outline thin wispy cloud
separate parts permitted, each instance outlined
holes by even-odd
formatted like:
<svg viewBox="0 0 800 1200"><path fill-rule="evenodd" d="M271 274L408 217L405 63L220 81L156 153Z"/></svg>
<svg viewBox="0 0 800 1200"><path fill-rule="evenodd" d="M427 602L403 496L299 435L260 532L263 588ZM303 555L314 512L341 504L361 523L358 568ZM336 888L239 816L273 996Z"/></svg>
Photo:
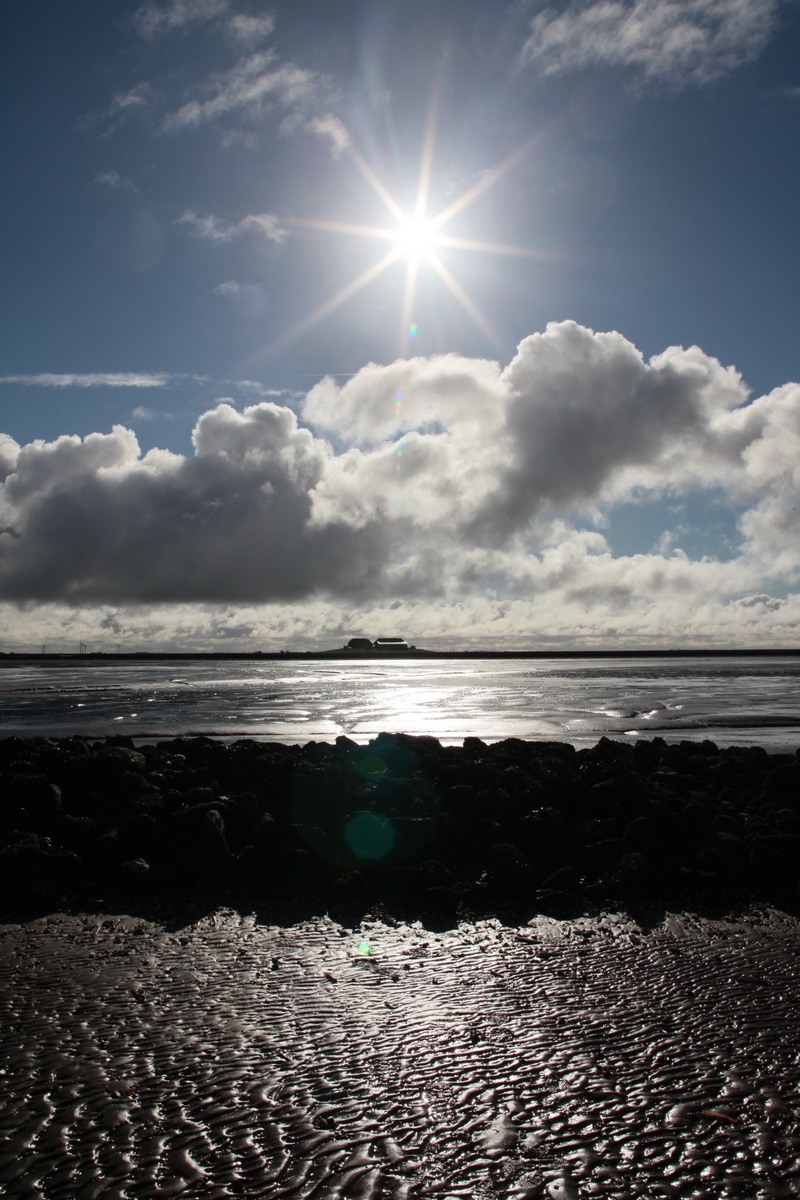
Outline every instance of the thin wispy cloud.
<svg viewBox="0 0 800 1200"><path fill-rule="evenodd" d="M321 116L313 116L307 124L309 131L328 141L336 158L351 145L351 138L343 123L333 114L327 113Z"/></svg>
<svg viewBox="0 0 800 1200"><path fill-rule="evenodd" d="M231 381L233 387L247 395L256 396L262 399L281 400L286 403L288 398L296 398L301 394L285 388L281 389L270 388L258 381L246 379L240 379Z"/></svg>
<svg viewBox="0 0 800 1200"><path fill-rule="evenodd" d="M148 105L153 98L153 89L149 81L141 81L136 85L124 92L115 94L109 109L109 116L118 116L119 114L142 109Z"/></svg>
<svg viewBox="0 0 800 1200"><path fill-rule="evenodd" d="M232 17L228 23L227 27L229 34L235 43L246 49L250 49L262 42L273 32L275 25L275 18L270 14L255 16L238 14Z"/></svg>
<svg viewBox="0 0 800 1200"><path fill-rule="evenodd" d="M198 382L202 381L203 377L181 373L97 372L93 373L53 373L23 374L0 376L0 383L55 388L94 388L99 387L122 388L160 388L187 381Z"/></svg>
<svg viewBox="0 0 800 1200"><path fill-rule="evenodd" d="M626 69L642 82L665 83L677 87L706 84L759 57L777 27L779 0L597 0L588 4L573 4L560 14L549 8L534 16L529 36L522 50L522 61L535 67L545 77L597 67Z"/></svg>
<svg viewBox="0 0 800 1200"><path fill-rule="evenodd" d="M126 90L114 94L109 104L103 109L86 112L77 119L76 126L80 129L90 129L99 125L105 125L105 136L111 135L132 117L143 113L155 102L156 94L150 82L145 79Z"/></svg>
<svg viewBox="0 0 800 1200"><path fill-rule="evenodd" d="M162 128L164 132L175 133L209 124L233 113L245 114L252 119L262 115L269 109L277 108L286 111L306 106L314 99L320 89L320 80L316 72L289 64L276 65L278 55L269 49L250 55L229 71L212 76L199 89L201 94L189 100L178 109L165 117Z"/></svg>
<svg viewBox="0 0 800 1200"><path fill-rule="evenodd" d="M218 242L229 242L246 234L258 234L277 244L283 242L288 235L288 231L280 226L278 218L270 213L250 214L238 222L228 222L212 215L200 216L192 210L186 210L173 224L185 227L193 237ZM237 290L239 285L232 280L214 289L217 293L224 294Z"/></svg>
<svg viewBox="0 0 800 1200"><path fill-rule="evenodd" d="M95 185L108 187L113 190L124 191L131 191L135 192L138 190L132 182L115 171L99 172L94 178Z"/></svg>
<svg viewBox="0 0 800 1200"><path fill-rule="evenodd" d="M133 26L140 36L149 40L165 34L181 31L190 26L205 23L226 13L230 6L229 0L173 0L166 4L147 3L141 6L133 16Z"/></svg>

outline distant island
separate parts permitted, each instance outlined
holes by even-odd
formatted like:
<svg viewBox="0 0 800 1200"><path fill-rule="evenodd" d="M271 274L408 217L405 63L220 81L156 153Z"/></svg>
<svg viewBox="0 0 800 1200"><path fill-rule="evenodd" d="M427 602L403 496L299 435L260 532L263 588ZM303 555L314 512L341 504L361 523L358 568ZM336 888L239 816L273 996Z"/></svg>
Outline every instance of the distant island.
<svg viewBox="0 0 800 1200"><path fill-rule="evenodd" d="M373 660L382 658L490 660L537 659L572 660L690 658L799 657L799 647L694 648L566 649L517 649L513 650L451 649L442 650L419 648L398 637L370 639L354 637L344 646L327 650L233 651L102 651L58 652L0 651L0 668L18 664L77 665L91 666L124 662L201 661Z"/></svg>

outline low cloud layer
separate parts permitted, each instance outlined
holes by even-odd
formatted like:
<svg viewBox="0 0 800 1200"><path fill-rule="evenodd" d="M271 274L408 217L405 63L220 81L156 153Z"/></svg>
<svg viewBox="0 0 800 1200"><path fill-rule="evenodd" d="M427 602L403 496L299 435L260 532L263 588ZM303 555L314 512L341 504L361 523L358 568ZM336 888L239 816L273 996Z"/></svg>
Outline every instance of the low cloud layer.
<svg viewBox="0 0 800 1200"><path fill-rule="evenodd" d="M779 0L597 0L588 4L571 4L561 14L548 7L535 15L522 55L523 61L536 67L542 75L549 76L596 67L628 69L639 81L666 83L677 87L706 84L758 58L777 27Z"/></svg>
<svg viewBox="0 0 800 1200"><path fill-rule="evenodd" d="M142 456L134 432L117 425L112 432L19 446L6 436L0 445L0 598L17 603L126 606L207 605L265 606L295 629L301 611L330 626L334 612L382 613L402 605L410 635L446 616L456 637L525 640L525 622L536 621L537 636L589 638L589 630L651 638L700 620L708 640L781 630L780 641L799 614L791 595L800 573L800 385L789 384L753 401L739 375L698 349L673 347L647 361L627 339L563 321L525 339L509 366L451 355L368 365L342 386L326 378L305 396L300 420L283 405L265 401L238 411L226 400L202 415L194 429L191 457L154 449ZM732 557L692 559L666 535L662 551L615 557L602 527L615 505L666 497L678 501L711 489L738 517L739 545Z"/></svg>

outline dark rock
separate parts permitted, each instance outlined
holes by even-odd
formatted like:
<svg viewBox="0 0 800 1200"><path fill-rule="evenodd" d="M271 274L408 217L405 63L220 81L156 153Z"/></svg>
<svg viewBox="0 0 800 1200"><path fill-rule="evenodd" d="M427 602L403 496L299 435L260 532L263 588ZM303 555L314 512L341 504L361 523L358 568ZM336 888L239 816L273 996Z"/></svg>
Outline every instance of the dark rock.
<svg viewBox="0 0 800 1200"><path fill-rule="evenodd" d="M134 741L131 737L124 735L108 735L105 740L105 746L111 746L122 747L133 751L136 749Z"/></svg>
<svg viewBox="0 0 800 1200"><path fill-rule="evenodd" d="M124 857L133 859L146 856L148 859L166 851L162 826L153 816L147 813L137 813L122 823L116 831L116 836Z"/></svg>
<svg viewBox="0 0 800 1200"><path fill-rule="evenodd" d="M279 848L279 827L273 816L269 813L264 813L257 822L250 833L249 841L260 857L269 857Z"/></svg>
<svg viewBox="0 0 800 1200"><path fill-rule="evenodd" d="M116 745L101 745L94 748L94 761L99 768L104 767L109 774L116 775L132 770L144 771L148 763L144 754L131 747Z"/></svg>
<svg viewBox="0 0 800 1200"><path fill-rule="evenodd" d="M487 816L504 826L508 826L520 819L523 810L520 803L515 796L504 789L496 789L486 810Z"/></svg>
<svg viewBox="0 0 800 1200"><path fill-rule="evenodd" d="M517 822L515 829L515 841L521 848L526 855L545 855L551 853L557 839L561 836L562 830L556 827L546 812L542 811L526 815Z"/></svg>
<svg viewBox="0 0 800 1200"><path fill-rule="evenodd" d="M402 735L394 735L381 733L369 743L366 749L366 755L381 760L397 779L402 779L413 773L417 766L419 758L419 751L413 744L412 739L406 738ZM432 744L439 746L432 738Z"/></svg>
<svg viewBox="0 0 800 1200"><path fill-rule="evenodd" d="M81 864L76 855L51 843L50 839L31 834L24 834L16 841L0 849L0 898L5 903L24 905L32 900L53 900L64 888L77 883Z"/></svg>
<svg viewBox="0 0 800 1200"><path fill-rule="evenodd" d="M180 738L137 750L129 737L119 736L90 744L88 739L0 739L0 838L12 877L21 885L27 860L42 895L103 880L102 887L122 887L136 860L147 862L146 889L178 887L186 891L244 884L266 896L326 895L332 881L352 867L373 897L398 896L406 913L423 910L422 895L432 889L448 889L445 907L486 912L509 901L527 904L538 886L538 903L579 905L589 902L681 902L683 897L738 903L756 899L800 902L800 755L769 755L760 747L719 748L712 743L602 740L589 750L511 738L491 746L473 737L462 748L400 734L381 734L365 747L346 738L292 747L243 739L229 746L209 738Z"/></svg>
<svg viewBox="0 0 800 1200"><path fill-rule="evenodd" d="M800 810L800 760L796 759L794 763L781 765L768 775L764 783L764 788L770 796L789 803L796 809Z"/></svg>
<svg viewBox="0 0 800 1200"><path fill-rule="evenodd" d="M662 843L662 836L656 820L649 816L641 816L628 824L623 831L623 837L630 850L650 853L659 849Z"/></svg>
<svg viewBox="0 0 800 1200"><path fill-rule="evenodd" d="M348 907L358 908L367 906L374 900L374 894L365 877L359 871L353 870L340 876L335 880L330 889L330 899L332 904L338 907Z"/></svg>
<svg viewBox="0 0 800 1200"><path fill-rule="evenodd" d="M719 880L713 872L696 868L682 867L679 873L679 882L682 893L688 897L709 900L719 889Z"/></svg>
<svg viewBox="0 0 800 1200"><path fill-rule="evenodd" d="M535 904L538 911L542 914L558 918L567 918L576 914L576 897L570 892L545 887L536 892Z"/></svg>
<svg viewBox="0 0 800 1200"><path fill-rule="evenodd" d="M423 887L430 888L445 887L451 885L452 875L448 868L437 860L429 859L420 863L417 874L419 879L422 883Z"/></svg>
<svg viewBox="0 0 800 1200"><path fill-rule="evenodd" d="M144 858L135 858L121 863L114 881L124 893L138 894L146 890L150 882L150 864Z"/></svg>
<svg viewBox="0 0 800 1200"><path fill-rule="evenodd" d="M635 852L622 855L620 862L618 877L620 891L625 898L640 899L652 891L654 879L654 872L652 864L645 855L639 852Z"/></svg>
<svg viewBox="0 0 800 1200"><path fill-rule="evenodd" d="M471 785L463 784L456 784L445 789L440 795L438 801L439 811L443 813L451 812L459 818L464 818L474 816L476 811L475 801L476 795L475 790Z"/></svg>
<svg viewBox="0 0 800 1200"><path fill-rule="evenodd" d="M56 844L79 855L84 854L94 839L97 827L95 821L88 817L78 817L71 814L64 814L55 823L53 829L53 839Z"/></svg>
<svg viewBox="0 0 800 1200"><path fill-rule="evenodd" d="M725 878L728 883L736 883L747 869L748 858L746 846L742 838L726 831L722 831L717 834L712 848L719 856L718 863L718 873Z"/></svg>
<svg viewBox="0 0 800 1200"><path fill-rule="evenodd" d="M479 738L470 736L464 739L463 746L465 752L471 757L482 756L489 752L490 746Z"/></svg>
<svg viewBox="0 0 800 1200"><path fill-rule="evenodd" d="M98 837L90 848L87 858L95 870L102 875L111 872L116 869L125 858L125 851L120 841L117 830L111 830Z"/></svg>
<svg viewBox="0 0 800 1200"><path fill-rule="evenodd" d="M390 819L394 837L394 844L386 859L392 864L411 863L419 860L426 856L429 848L433 843L436 835L436 823L427 817L399 817Z"/></svg>
<svg viewBox="0 0 800 1200"><path fill-rule="evenodd" d="M489 876L493 889L503 896L519 898L531 893L533 889L533 880L526 858L517 847L509 843L498 843L492 847L489 856Z"/></svg>
<svg viewBox="0 0 800 1200"><path fill-rule="evenodd" d="M498 844L506 841L508 837L508 830L498 822L490 819L485 819L479 823L479 837L484 859L487 851L491 851Z"/></svg>
<svg viewBox="0 0 800 1200"><path fill-rule="evenodd" d="M138 801L143 797L150 794L160 796L158 788L142 775L126 770L115 783L115 790L117 799L122 800Z"/></svg>
<svg viewBox="0 0 800 1200"><path fill-rule="evenodd" d="M430 848L431 854L452 868L464 870L473 870L482 860L484 847L480 839L477 823L461 818L451 811L443 813L437 822L435 836Z"/></svg>
<svg viewBox="0 0 800 1200"><path fill-rule="evenodd" d="M218 808L201 805L177 812L172 818L171 825L173 853L170 871L179 876L189 877L198 883L217 881L224 876L231 861L231 855L225 836L224 820Z"/></svg>
<svg viewBox="0 0 800 1200"><path fill-rule="evenodd" d="M474 790L469 781L469 776L466 770L459 765L449 764L440 768L437 774L437 783L442 793L452 792L463 786L468 786L470 791Z"/></svg>
<svg viewBox="0 0 800 1200"><path fill-rule="evenodd" d="M585 846L582 858L583 867L589 877L596 879L616 873L619 869L622 857L628 848L623 838L608 838Z"/></svg>
<svg viewBox="0 0 800 1200"><path fill-rule="evenodd" d="M340 823L349 806L350 789L340 767L330 764L326 767L308 767L294 774L292 780L291 819L293 823L327 827Z"/></svg>
<svg viewBox="0 0 800 1200"><path fill-rule="evenodd" d="M276 892L280 895L296 896L319 888L323 881L323 873L316 858L306 849L295 848L282 851L273 860L269 874L264 874L261 881L265 888Z"/></svg>
<svg viewBox="0 0 800 1200"><path fill-rule="evenodd" d="M740 820L723 812L717 815L713 822L713 829L718 834L726 834L734 836L740 839L744 836L744 825Z"/></svg>
<svg viewBox="0 0 800 1200"><path fill-rule="evenodd" d="M39 774L13 775L7 782L5 791L4 802L25 809L33 831L40 833L47 833L60 813L62 805L61 789Z"/></svg>
<svg viewBox="0 0 800 1200"><path fill-rule="evenodd" d="M753 842L750 854L749 870L751 879L756 885L766 889L768 894L788 894L794 891L800 879L800 838L779 834L777 835L763 835Z"/></svg>
<svg viewBox="0 0 800 1200"><path fill-rule="evenodd" d="M800 811L788 808L782 808L777 811L774 818L776 829L783 833L795 836L800 836Z"/></svg>
<svg viewBox="0 0 800 1200"><path fill-rule="evenodd" d="M560 893L572 893L576 888L578 884L578 877L574 868L570 866L563 866L543 880L541 886L541 891L556 891Z"/></svg>
<svg viewBox="0 0 800 1200"><path fill-rule="evenodd" d="M451 886L436 886L423 889L419 895L419 904L424 916L433 915L447 918L451 921L455 919L461 899L459 892Z"/></svg>

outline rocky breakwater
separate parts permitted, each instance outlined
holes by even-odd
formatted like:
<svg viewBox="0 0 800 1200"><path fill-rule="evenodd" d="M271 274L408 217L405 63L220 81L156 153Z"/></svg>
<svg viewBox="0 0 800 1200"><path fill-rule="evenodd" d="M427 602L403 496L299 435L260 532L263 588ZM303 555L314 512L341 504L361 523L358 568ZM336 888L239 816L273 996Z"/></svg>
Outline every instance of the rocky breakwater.
<svg viewBox="0 0 800 1200"><path fill-rule="evenodd" d="M498 912L567 914L610 906L740 904L759 899L792 907L800 900L800 754L768 754L760 747L719 748L711 742L668 744L658 738L631 744L602 739L594 748L577 751L569 744L507 740L490 745L471 737L460 747L441 746L434 738L382 734L364 747L347 738L293 747L243 740L227 745L209 738L181 738L137 747L125 737L0 740L0 903L6 913L30 907L195 895L246 901L270 909L298 898L318 911L380 907L386 912L444 919Z"/></svg>

